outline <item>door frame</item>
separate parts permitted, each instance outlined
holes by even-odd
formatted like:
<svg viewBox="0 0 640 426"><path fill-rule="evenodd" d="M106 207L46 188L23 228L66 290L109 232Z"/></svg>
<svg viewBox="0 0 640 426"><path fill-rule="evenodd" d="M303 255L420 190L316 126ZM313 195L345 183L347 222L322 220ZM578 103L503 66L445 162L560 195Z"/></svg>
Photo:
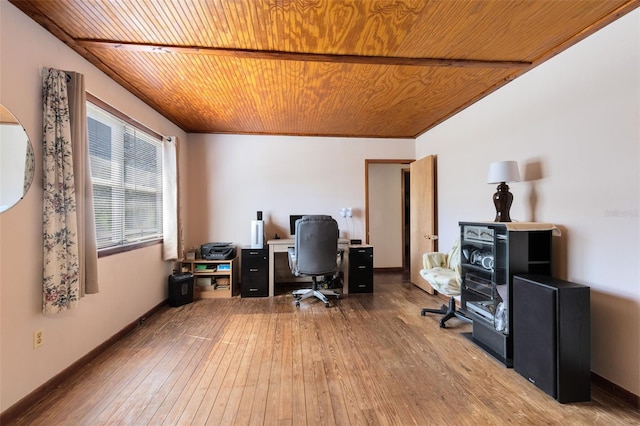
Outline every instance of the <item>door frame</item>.
<svg viewBox="0 0 640 426"><path fill-rule="evenodd" d="M406 215L408 214L407 209L408 207L406 201L406 194L410 187L407 183L408 180L410 180L410 168L402 168L401 172L402 174L401 180L402 188L402 211L403 215L402 232L402 245L403 249L402 260L402 267L405 271L407 267L407 258L410 257L410 249L409 242L407 239L407 229L410 233L410 216L407 221ZM409 251L407 254L407 248L409 245Z"/></svg>
<svg viewBox="0 0 640 426"><path fill-rule="evenodd" d="M368 245L370 241L369 232L370 234L369 205L369 164L395 164L408 165L417 160L413 159L365 159L364 169L365 173L365 204L364 209L365 231L365 241ZM404 251L405 240L404 223L403 224L403 233L402 237L403 241L403 268L405 267L406 261ZM403 209L404 207L404 193L403 195ZM404 184L404 177L402 181ZM403 217L403 223L404 221L404 215Z"/></svg>

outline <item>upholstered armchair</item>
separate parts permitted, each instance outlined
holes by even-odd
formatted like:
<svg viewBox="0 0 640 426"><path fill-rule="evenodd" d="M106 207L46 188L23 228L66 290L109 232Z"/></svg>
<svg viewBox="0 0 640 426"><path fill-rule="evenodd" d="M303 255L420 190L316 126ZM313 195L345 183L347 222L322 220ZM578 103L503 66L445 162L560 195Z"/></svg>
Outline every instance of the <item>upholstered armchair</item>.
<svg viewBox="0 0 640 426"><path fill-rule="evenodd" d="M428 313L434 313L443 315L439 323L441 328L446 328L445 322L454 317L466 322L472 321L461 312L456 310L456 298L461 294L461 276L460 241L458 238L447 253L433 252L423 254L423 268L420 272L421 276L439 293L450 296L448 305L442 305L440 309L435 309L423 308L420 315L424 316Z"/></svg>
<svg viewBox="0 0 640 426"><path fill-rule="evenodd" d="M421 276L439 293L449 296L456 296L460 295L461 287L460 245L459 238L447 253L435 252L424 253L423 258L423 268L420 272Z"/></svg>

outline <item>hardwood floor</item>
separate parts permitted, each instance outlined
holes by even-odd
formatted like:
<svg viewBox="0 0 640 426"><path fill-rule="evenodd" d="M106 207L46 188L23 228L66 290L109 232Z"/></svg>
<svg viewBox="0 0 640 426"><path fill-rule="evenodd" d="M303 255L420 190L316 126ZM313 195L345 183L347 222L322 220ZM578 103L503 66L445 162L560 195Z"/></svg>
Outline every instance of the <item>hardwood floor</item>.
<svg viewBox="0 0 640 426"><path fill-rule="evenodd" d="M296 309L290 295L262 298L203 299L177 308L165 307L10 424L23 425L202 425L206 424L269 425L488 425L517 424L624 425L640 424L640 412L594 385L590 402L561 405L510 369L506 368L460 334L472 327L453 318L445 330L438 327L439 315L420 316L421 307L438 307L442 301L403 281L401 273L375 274L375 294L347 295L328 308L319 302L304 302Z"/></svg>

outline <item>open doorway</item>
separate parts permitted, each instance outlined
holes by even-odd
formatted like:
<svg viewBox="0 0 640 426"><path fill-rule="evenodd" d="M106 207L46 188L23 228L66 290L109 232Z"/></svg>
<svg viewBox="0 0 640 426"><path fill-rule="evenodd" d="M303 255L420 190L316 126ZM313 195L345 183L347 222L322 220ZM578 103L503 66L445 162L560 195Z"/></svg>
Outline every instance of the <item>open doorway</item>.
<svg viewBox="0 0 640 426"><path fill-rule="evenodd" d="M374 269L383 270L401 271L408 267L410 257L409 252L410 231L409 208L408 200L410 187L408 178L410 174L408 165L415 160L393 159L391 160L365 160L365 222L366 242L375 246Z"/></svg>
<svg viewBox="0 0 640 426"><path fill-rule="evenodd" d="M402 183L403 203L402 207L403 215L403 272L410 270L410 233L411 229L410 224L410 168L402 168Z"/></svg>

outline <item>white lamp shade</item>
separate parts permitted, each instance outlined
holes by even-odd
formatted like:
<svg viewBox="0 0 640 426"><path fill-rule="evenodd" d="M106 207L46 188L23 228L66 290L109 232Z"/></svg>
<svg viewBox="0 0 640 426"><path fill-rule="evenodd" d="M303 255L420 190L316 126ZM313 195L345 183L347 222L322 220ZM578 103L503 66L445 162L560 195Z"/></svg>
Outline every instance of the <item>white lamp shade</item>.
<svg viewBox="0 0 640 426"><path fill-rule="evenodd" d="M520 176L517 161L502 161L500 162L494 162L490 164L488 174L487 183L493 183L491 184L506 182L516 182L520 181Z"/></svg>

